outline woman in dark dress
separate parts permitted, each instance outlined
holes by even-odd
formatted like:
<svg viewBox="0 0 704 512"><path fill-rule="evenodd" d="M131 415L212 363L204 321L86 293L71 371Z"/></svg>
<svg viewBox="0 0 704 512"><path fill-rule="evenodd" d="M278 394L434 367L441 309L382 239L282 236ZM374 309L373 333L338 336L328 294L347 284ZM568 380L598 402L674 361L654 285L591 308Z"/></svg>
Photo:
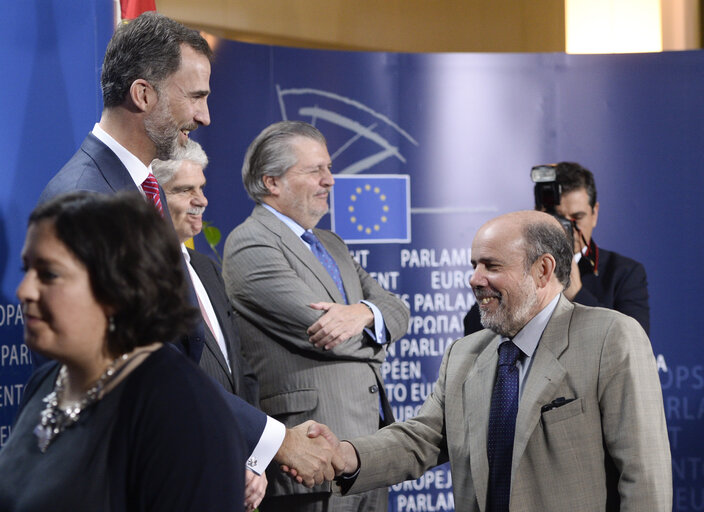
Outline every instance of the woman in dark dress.
<svg viewBox="0 0 704 512"><path fill-rule="evenodd" d="M0 511L165 511L242 510L246 451L226 406L212 383L188 360L163 341L173 339L188 328L199 312L188 305L180 252L174 233L138 193L108 197L86 192L66 195L38 207L31 215L22 257L26 273L17 291L24 315L26 344L35 352L54 360L40 367L29 381L10 437L0 453Z"/></svg>

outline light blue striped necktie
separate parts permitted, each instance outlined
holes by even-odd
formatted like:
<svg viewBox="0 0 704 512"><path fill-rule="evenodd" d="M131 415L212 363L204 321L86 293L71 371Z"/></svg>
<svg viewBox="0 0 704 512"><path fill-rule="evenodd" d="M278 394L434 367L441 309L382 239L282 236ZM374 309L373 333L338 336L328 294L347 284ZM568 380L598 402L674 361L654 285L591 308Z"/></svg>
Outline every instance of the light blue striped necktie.
<svg viewBox="0 0 704 512"><path fill-rule="evenodd" d="M315 235L310 231L305 231L301 236L302 239L309 244L314 254L331 276L342 296L345 304L347 303L347 299L338 266L330 254Z"/></svg>

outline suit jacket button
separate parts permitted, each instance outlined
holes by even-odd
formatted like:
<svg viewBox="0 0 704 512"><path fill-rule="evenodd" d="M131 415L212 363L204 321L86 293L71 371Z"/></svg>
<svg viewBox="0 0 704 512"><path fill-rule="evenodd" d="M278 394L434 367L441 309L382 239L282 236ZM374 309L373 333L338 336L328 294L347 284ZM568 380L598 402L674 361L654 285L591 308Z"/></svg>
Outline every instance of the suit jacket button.
<svg viewBox="0 0 704 512"><path fill-rule="evenodd" d="M378 387L377 385L373 385L369 387L369 392L372 393L377 393L378 391Z"/></svg>

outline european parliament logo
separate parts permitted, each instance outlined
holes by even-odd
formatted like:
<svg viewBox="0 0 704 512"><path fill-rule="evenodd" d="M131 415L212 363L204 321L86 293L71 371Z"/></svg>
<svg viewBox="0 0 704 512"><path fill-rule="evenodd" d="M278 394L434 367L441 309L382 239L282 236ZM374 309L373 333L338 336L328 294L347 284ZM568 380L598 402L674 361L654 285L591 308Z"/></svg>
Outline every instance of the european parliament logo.
<svg viewBox="0 0 704 512"><path fill-rule="evenodd" d="M348 243L407 243L411 241L410 218L410 177L406 175L336 175L331 200L331 229Z"/></svg>

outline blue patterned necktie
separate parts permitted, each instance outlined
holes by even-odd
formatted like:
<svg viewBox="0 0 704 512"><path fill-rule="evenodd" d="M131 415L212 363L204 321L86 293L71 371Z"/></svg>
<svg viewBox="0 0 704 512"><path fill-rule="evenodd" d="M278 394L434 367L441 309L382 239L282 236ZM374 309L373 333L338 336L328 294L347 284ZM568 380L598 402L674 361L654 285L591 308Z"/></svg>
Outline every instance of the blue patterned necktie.
<svg viewBox="0 0 704 512"><path fill-rule="evenodd" d="M301 236L302 239L309 244L314 254L331 276L342 296L345 304L348 302L341 278L339 269L336 263L328 251L324 247L317 237L310 231L305 231Z"/></svg>
<svg viewBox="0 0 704 512"><path fill-rule="evenodd" d="M488 512L509 512L512 457L516 417L518 408L519 388L519 371L516 364L521 351L510 339L500 344L497 374L492 396L489 423L487 449L489 472Z"/></svg>

